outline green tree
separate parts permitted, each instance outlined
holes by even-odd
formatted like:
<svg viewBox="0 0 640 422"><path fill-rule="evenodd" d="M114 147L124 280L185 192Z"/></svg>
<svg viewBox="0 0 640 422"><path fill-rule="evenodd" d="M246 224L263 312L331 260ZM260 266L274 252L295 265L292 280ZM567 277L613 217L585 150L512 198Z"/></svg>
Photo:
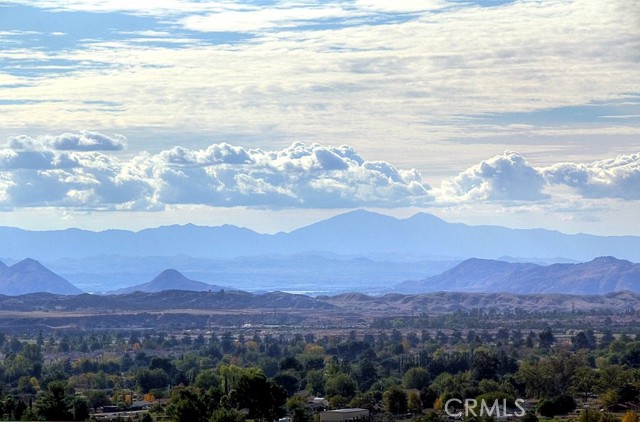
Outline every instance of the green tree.
<svg viewBox="0 0 640 422"><path fill-rule="evenodd" d="M211 416L209 420L211 422L243 422L245 419L244 415L236 410L230 409L221 408L214 411Z"/></svg>
<svg viewBox="0 0 640 422"><path fill-rule="evenodd" d="M418 415L422 413L423 405L422 401L419 394L415 392L411 392L408 396L408 410L415 415Z"/></svg>
<svg viewBox="0 0 640 422"><path fill-rule="evenodd" d="M404 390L397 386L394 386L384 392L383 397L384 410L394 415L402 414L407 412L407 395Z"/></svg>
<svg viewBox="0 0 640 422"><path fill-rule="evenodd" d="M292 422L309 422L313 420L313 415L311 410L302 396L296 395L289 398L286 403L286 407L288 412L292 419Z"/></svg>
<svg viewBox="0 0 640 422"><path fill-rule="evenodd" d="M167 414L174 422L208 422L210 415L208 411L208 404L203 401L203 391L199 388L190 386L177 389L172 396L167 408Z"/></svg>
<svg viewBox="0 0 640 422"><path fill-rule="evenodd" d="M553 417L557 415L561 415L569 413L576 409L576 404L574 398L568 395L564 394L563 395L557 396L550 399L546 399L541 401L538 406L538 411L542 416L549 417Z"/></svg>
<svg viewBox="0 0 640 422"><path fill-rule="evenodd" d="M71 403L66 391L67 386L65 382L61 381L54 381L49 384L47 389L43 394L39 396L36 405L39 412L47 421L63 421L73 419L73 416Z"/></svg>
<svg viewBox="0 0 640 422"><path fill-rule="evenodd" d="M325 391L324 385L325 387L326 379L323 370L317 369L319 370L309 370L306 375L306 388L311 392L317 395L324 395Z"/></svg>
<svg viewBox="0 0 640 422"><path fill-rule="evenodd" d="M595 372L591 368L587 367L581 367L576 370L573 376L572 381L572 390L579 394L582 394L585 401L587 403L590 394L594 392L598 384L598 380Z"/></svg>
<svg viewBox="0 0 640 422"><path fill-rule="evenodd" d="M269 380L261 373L244 372L237 381L228 396L228 403L238 409L249 409L248 418L268 422L279 419L285 414L283 407L285 405L287 395L284 389L271 380Z"/></svg>
<svg viewBox="0 0 640 422"><path fill-rule="evenodd" d="M73 421L86 421L89 417L89 407L87 399L83 397L76 397L71 400L71 409L73 416Z"/></svg>
<svg viewBox="0 0 640 422"><path fill-rule="evenodd" d="M405 388L410 389L417 389L421 390L429 385L430 377L429 372L425 368L419 367L412 367L406 371L403 377L403 384Z"/></svg>
<svg viewBox="0 0 640 422"><path fill-rule="evenodd" d="M546 350L548 349L553 345L555 338L553 334L552 330L550 327L546 327L538 334L539 342L539 347Z"/></svg>
<svg viewBox="0 0 640 422"><path fill-rule="evenodd" d="M326 381L325 388L325 392L329 397L334 396L340 396L344 397L347 401L351 400L355 395L357 388L355 381L348 375L340 373L331 377Z"/></svg>

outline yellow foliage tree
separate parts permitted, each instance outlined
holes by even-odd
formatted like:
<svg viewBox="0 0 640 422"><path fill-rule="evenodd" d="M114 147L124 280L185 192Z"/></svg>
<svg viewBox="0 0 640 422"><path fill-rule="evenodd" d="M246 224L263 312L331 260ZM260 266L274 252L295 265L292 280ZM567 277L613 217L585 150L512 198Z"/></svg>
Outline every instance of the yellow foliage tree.
<svg viewBox="0 0 640 422"><path fill-rule="evenodd" d="M636 412L632 411L627 411L623 417L622 418L622 422L638 422L638 415Z"/></svg>
<svg viewBox="0 0 640 422"><path fill-rule="evenodd" d="M439 396L435 401L433 405L433 407L434 409L439 411L443 409L443 400L441 396Z"/></svg>

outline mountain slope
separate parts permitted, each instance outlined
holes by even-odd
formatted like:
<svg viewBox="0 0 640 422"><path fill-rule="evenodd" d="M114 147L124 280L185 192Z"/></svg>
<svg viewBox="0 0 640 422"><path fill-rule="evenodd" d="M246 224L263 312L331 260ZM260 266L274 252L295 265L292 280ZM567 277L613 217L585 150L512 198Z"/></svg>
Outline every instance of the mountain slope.
<svg viewBox="0 0 640 422"><path fill-rule="evenodd" d="M221 286L213 285L202 282L189 279L175 269L168 269L163 271L152 280L146 283L141 284L117 290L111 293L118 294L124 294L138 291L143 292L152 293L170 290L201 291L218 291L225 288Z"/></svg>
<svg viewBox="0 0 640 422"><path fill-rule="evenodd" d="M400 219L364 211L352 211L290 232L273 235L259 234L250 230L227 225L218 227L202 227L191 225L162 227L134 232L119 230L92 232L76 229L38 232L0 226L0 256L17 257L28 256L49 260L67 257L84 257L113 254L136 256L172 256L181 254L196 257L229 257L322 252L352 256L417 257L476 257L490 259L506 255L518 257L549 258L561 257L581 261L589 260L599 256L609 255L640 262L640 237L628 236L606 237L580 234L572 235L541 229L511 229L495 226L473 226L449 223L429 214L419 213L408 219Z"/></svg>
<svg viewBox="0 0 640 422"><path fill-rule="evenodd" d="M523 294L544 293L587 294L604 294L625 290L640 292L640 265L611 257L600 257L588 262L576 264L555 264L547 266L478 259L470 259L441 274L418 281L407 281L396 286L397 291L406 292L462 291L467 292L506 292Z"/></svg>
<svg viewBox="0 0 640 422"><path fill-rule="evenodd" d="M514 263L502 261L471 258L440 274L420 281L407 281L396 286L398 291L405 292L429 292L442 291L475 292L506 291L512 291L506 281L516 273L539 267L539 265L526 263Z"/></svg>
<svg viewBox="0 0 640 422"><path fill-rule="evenodd" d="M9 267L6 267L0 270L0 294L8 295L12 296L38 292L42 292L66 295L73 295L82 293L82 291L63 278L51 271L35 260L27 258Z"/></svg>

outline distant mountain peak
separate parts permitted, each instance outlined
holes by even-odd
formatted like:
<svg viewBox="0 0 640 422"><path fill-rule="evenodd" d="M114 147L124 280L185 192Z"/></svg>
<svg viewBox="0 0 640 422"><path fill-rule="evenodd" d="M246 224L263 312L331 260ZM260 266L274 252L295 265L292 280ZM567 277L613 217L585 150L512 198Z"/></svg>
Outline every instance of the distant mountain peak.
<svg viewBox="0 0 640 422"><path fill-rule="evenodd" d="M447 224L448 223L444 220L432 214L424 212L418 212L407 219L407 221L418 222L430 222L443 223Z"/></svg>
<svg viewBox="0 0 640 422"><path fill-rule="evenodd" d="M605 265L610 264L632 264L631 262L626 260L622 260L612 256L601 256L595 258L588 263L597 264L601 264Z"/></svg>
<svg viewBox="0 0 640 422"><path fill-rule="evenodd" d="M171 280L188 279L182 273L175 269L165 269L155 277L152 281L167 280Z"/></svg>
<svg viewBox="0 0 640 422"><path fill-rule="evenodd" d="M131 292L140 291L148 293L152 293L170 290L201 291L212 291L224 289L223 286L214 285L194 280L188 278L176 269L165 269L156 276L149 282L117 290L113 293L120 294L133 293Z"/></svg>
<svg viewBox="0 0 640 422"><path fill-rule="evenodd" d="M40 292L67 295L81 294L82 291L57 274L47 268L37 260L30 258L26 258L9 267L5 267L0 274L0 294L13 295L17 295Z"/></svg>

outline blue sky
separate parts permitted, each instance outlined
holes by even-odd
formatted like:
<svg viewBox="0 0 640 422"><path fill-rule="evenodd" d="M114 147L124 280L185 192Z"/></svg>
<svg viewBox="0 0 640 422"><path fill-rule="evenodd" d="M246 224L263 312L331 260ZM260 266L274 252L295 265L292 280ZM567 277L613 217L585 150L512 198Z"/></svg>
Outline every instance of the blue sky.
<svg viewBox="0 0 640 422"><path fill-rule="evenodd" d="M544 227L572 232L639 235L640 191L640 10L636 0L603 1L581 0L516 1L374 0L311 2L160 0L152 3L115 0L9 0L0 5L0 224L42 229L75 226L96 229L118 227L135 229L173 223L223 224L228 222L270 232L287 229L354 208L368 208L401 217L424 210L453 221L521 227Z"/></svg>

